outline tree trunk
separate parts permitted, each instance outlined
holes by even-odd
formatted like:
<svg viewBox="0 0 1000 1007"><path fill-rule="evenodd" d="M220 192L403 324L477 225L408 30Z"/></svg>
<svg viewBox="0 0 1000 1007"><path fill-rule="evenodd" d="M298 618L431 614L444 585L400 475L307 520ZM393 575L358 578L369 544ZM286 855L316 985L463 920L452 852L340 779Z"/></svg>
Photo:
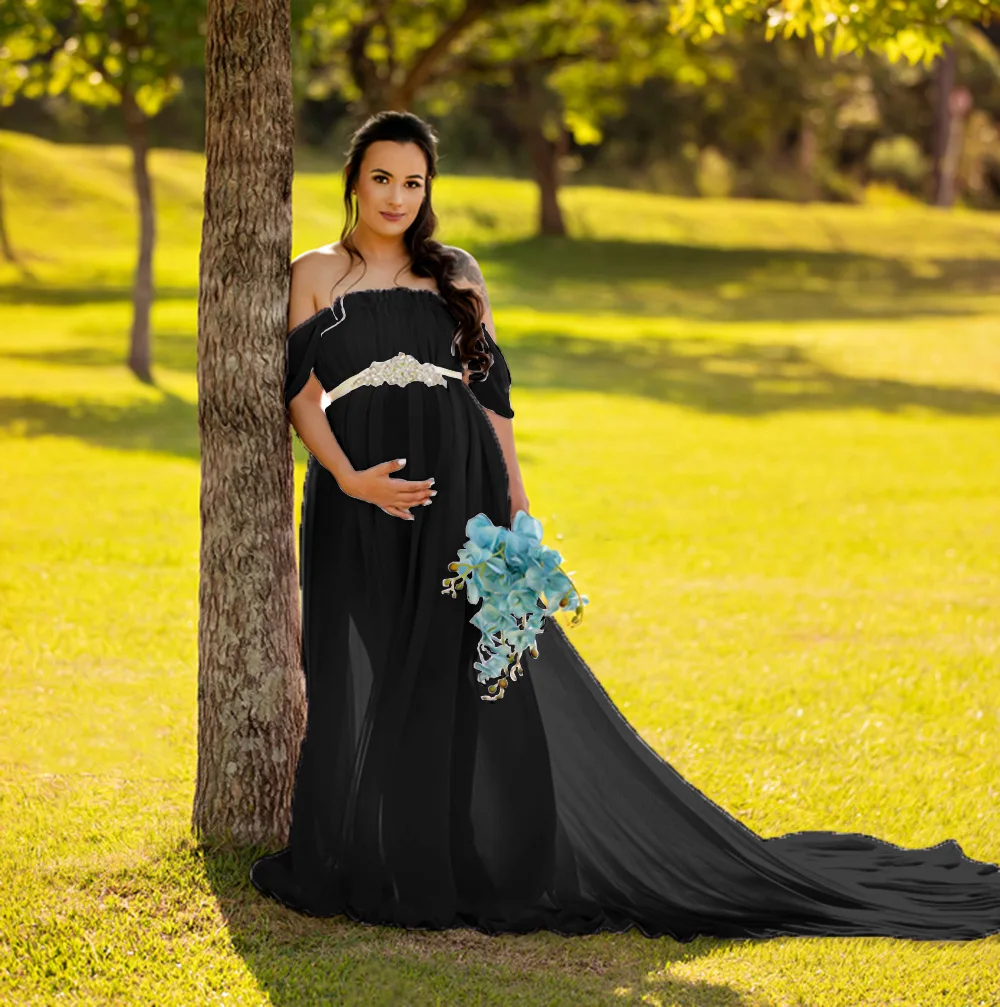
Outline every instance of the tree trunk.
<svg viewBox="0 0 1000 1007"><path fill-rule="evenodd" d="M305 700L300 658L300 628L293 514L294 487L290 429L283 408L284 351L288 311L294 130L290 54L290 18L287 0L209 0L206 45L206 176L199 293L198 366L198 415L201 443L201 565L200 569L198 770L192 825L203 838L226 845L281 845L286 841L291 791L304 724Z"/></svg>
<svg viewBox="0 0 1000 1007"><path fill-rule="evenodd" d="M136 103L132 91L126 87L122 95L122 102L125 130L132 153L133 182L139 208L139 248L133 288L133 318L131 328L128 363L130 368L142 382L152 383L150 317L153 298L153 281L152 268L155 239L155 213L151 181L148 170L148 120Z"/></svg>
<svg viewBox="0 0 1000 1007"><path fill-rule="evenodd" d="M566 236L566 229L558 198L559 186L558 143L549 140L544 131L546 112L542 85L535 80L532 66L515 65L512 69L518 121L518 125L527 143L534 177L539 187L539 233L548 236Z"/></svg>
<svg viewBox="0 0 1000 1007"><path fill-rule="evenodd" d="M799 179L799 193L802 200L807 202L816 200L818 193L818 187L816 175L819 151L819 138L812 117L812 108L808 107L803 110L800 120L800 129L797 150L797 167Z"/></svg>
<svg viewBox="0 0 1000 1007"><path fill-rule="evenodd" d="M956 86L957 74L957 53L954 46L948 46L938 61L936 79L936 110L933 183L934 187L933 200L934 205L948 207L953 206L957 193L957 177L964 137L965 121L972 104L971 95L966 87Z"/></svg>
<svg viewBox="0 0 1000 1007"><path fill-rule="evenodd" d="M6 219L5 206L3 196L2 171L0 171L0 250L5 260L13 264L18 264L18 259L16 254L10 241L6 225Z"/></svg>

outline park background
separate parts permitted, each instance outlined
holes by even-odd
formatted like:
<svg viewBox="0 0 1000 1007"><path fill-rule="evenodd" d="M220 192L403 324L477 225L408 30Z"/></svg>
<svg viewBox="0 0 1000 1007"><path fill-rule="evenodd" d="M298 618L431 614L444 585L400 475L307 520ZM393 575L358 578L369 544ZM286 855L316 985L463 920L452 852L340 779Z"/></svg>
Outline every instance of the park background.
<svg viewBox="0 0 1000 1007"><path fill-rule="evenodd" d="M956 21L947 46L925 60L920 38L885 31L882 46L819 55L812 35L769 38L760 24L671 33L655 16L633 23L620 12L657 6L562 3L490 7L456 25L471 4L386 4L394 31L347 3L293 9L296 102L295 253L338 238L342 222L340 169L348 135L370 110L403 104L436 125L444 155L434 193L442 240L469 249L483 266L510 371L519 455L533 509L592 602L570 637L640 734L692 783L764 836L806 829L861 831L910 847L956 838L971 857L1000 863L1000 608L1000 78L994 30ZM252 853L198 845L190 827L196 753L199 494L196 345L203 188L204 74L198 63L197 4L173 4L173 42L155 2L142 15L170 44L116 50L142 85L126 94L112 69L98 80L89 59L114 68L115 26L97 19L55 44L17 4L2 8L0 158L4 259L0 266L0 1000L13 1003L749 1005L994 1005L1000 1002L1000 937L965 943L790 938L764 942L647 940L640 935L489 937L467 930L433 934L302 919L256 897L245 876ZM155 230L147 317L136 270L144 164ZM296 515L305 455L296 443Z"/></svg>

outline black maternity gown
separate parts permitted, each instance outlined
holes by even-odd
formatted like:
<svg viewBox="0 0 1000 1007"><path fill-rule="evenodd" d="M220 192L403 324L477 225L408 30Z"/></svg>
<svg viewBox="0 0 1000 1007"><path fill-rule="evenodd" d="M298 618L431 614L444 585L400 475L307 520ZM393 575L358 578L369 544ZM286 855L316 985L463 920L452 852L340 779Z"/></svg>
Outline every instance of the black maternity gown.
<svg viewBox="0 0 1000 1007"><path fill-rule="evenodd" d="M477 606L441 593L471 517L482 510L495 524L509 525L508 479L501 448L484 407L510 418L510 373L489 333L494 362L485 381L362 385L331 402L325 411L332 430L355 469L405 456L400 478L436 478L434 503L412 508L412 523L343 493L332 475L311 456L307 467L300 530L304 665L309 716L296 777L289 846L254 863L250 876L259 891L302 913L424 929L469 926L491 934L547 929L569 935L637 927L643 934L689 941L699 934L732 937L880 935L904 938L966 940L1000 932L1000 872L995 864L969 859L951 838L928 848L906 849L864 834L806 831L766 838L756 834L689 783L645 743L618 710L556 621L547 618L534 660L525 654L526 675L508 688L502 701L484 702L473 665L479 632L469 621ZM288 334L286 404L315 372L327 391L372 363L401 353L460 371L449 345L456 325L442 296L432 290L400 287L354 290Z"/></svg>

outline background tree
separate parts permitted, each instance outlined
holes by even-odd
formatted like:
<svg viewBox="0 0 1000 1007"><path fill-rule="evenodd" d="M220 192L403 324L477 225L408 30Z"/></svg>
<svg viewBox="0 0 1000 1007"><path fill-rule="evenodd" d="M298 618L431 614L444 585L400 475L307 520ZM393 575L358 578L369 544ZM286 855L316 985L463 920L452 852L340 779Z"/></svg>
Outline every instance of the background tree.
<svg viewBox="0 0 1000 1007"><path fill-rule="evenodd" d="M44 93L45 87L42 62L34 59L36 52L51 45L55 32L36 5L23 0L6 0L0 8L0 28L2 40L0 44L0 107L10 107L19 94L34 96ZM17 264L25 275L30 277L30 269L20 261L9 235L2 182L0 177L0 250L7 261Z"/></svg>
<svg viewBox="0 0 1000 1007"><path fill-rule="evenodd" d="M32 274L29 267L21 261L15 250L9 235L6 218L3 182L2 160L0 160L0 252L5 260L19 267L23 276L30 278Z"/></svg>
<svg viewBox="0 0 1000 1007"><path fill-rule="evenodd" d="M4 42L0 55L0 100L9 105L19 93L27 97L66 94L77 103L101 107L111 105L120 106L125 133L132 156L132 174L139 218L138 254L133 287L133 316L129 342L128 365L142 381L152 382L150 315L153 298L153 257L155 242L155 206L148 162L149 149L148 120L181 91L181 69L198 64L202 58L203 2L191 0L8 0L3 13Z"/></svg>
<svg viewBox="0 0 1000 1007"><path fill-rule="evenodd" d="M512 39L521 39L522 53L511 62L509 74L514 86L514 114L531 151L533 174L540 187L540 233L565 234L558 202L558 186L570 136L577 149L601 143L604 126L627 113L629 96L642 84L659 78L685 89L698 89L711 80L728 78L732 66L711 52L667 33L667 9L659 2L621 5L612 1L597 4L581 2L560 5L558 19L534 19L534 11L515 12L500 19L491 41L500 75L507 75L503 54Z"/></svg>
<svg viewBox="0 0 1000 1007"><path fill-rule="evenodd" d="M297 77L303 88L314 97L337 93L349 103L353 114L360 119L381 109L408 110L428 84L440 78L450 52L463 47L465 38L483 22L505 10L525 6L537 0L457 0L429 3L418 0L384 0L379 4L360 5L352 0L321 0L301 9L301 16L294 21L297 34L300 67Z"/></svg>
<svg viewBox="0 0 1000 1007"><path fill-rule="evenodd" d="M657 0L622 4L616 0L560 0L556 2L478 2L430 5L407 0L391 0L374 8L363 8L344 0L315 4L302 22L304 92L315 98L337 93L361 114L380 108L409 108L417 98L432 102L439 116L462 102L470 86L495 83L507 89L506 114L520 133L532 176L539 187L539 233L562 236L567 232L558 200L562 164L567 161L571 140L581 145L600 141L600 121L624 111L623 93L647 77L658 74L702 76L705 58L693 47L668 35L669 10Z"/></svg>
<svg viewBox="0 0 1000 1007"><path fill-rule="evenodd" d="M652 76L704 75L704 55L666 33L667 11L658 3L621 4L612 0L565 0L559 3L521 7L497 14L463 53L453 54L448 75L452 78L482 80L508 87L507 113L519 131L528 154L532 176L539 188L539 234L565 236L566 229L558 197L565 163L570 159L570 141L581 146L600 142L602 121L623 114L628 90Z"/></svg>
<svg viewBox="0 0 1000 1007"><path fill-rule="evenodd" d="M810 39L818 54L839 57L849 53L871 52L883 54L891 62L935 64L933 159L933 202L948 206L954 201L965 119L972 107L972 92L957 79L958 61L955 40L990 63L996 61L984 55L990 48L982 36L977 38L968 26L979 24L987 27L1000 16L999 0L903 0L890 4L877 0L780 0L776 4L757 0L682 0L672 3L671 29L700 42L747 23L764 22L768 39ZM806 118L801 135L806 152L814 145L808 125L820 117Z"/></svg>
<svg viewBox="0 0 1000 1007"><path fill-rule="evenodd" d="M933 66L933 86L934 132L931 146L933 162L931 201L940 206L951 206L955 202L960 184L960 172L967 120L973 110L974 96L968 82L976 68L984 70L1000 81L1000 56L989 35L977 27L955 22L951 26L953 41L944 47Z"/></svg>

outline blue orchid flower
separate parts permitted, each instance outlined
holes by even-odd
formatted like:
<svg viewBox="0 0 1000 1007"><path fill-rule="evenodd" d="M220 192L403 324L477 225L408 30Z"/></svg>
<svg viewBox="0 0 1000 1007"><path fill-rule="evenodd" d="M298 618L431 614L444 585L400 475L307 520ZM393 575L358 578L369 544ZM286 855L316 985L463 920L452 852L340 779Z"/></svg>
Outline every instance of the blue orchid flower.
<svg viewBox="0 0 1000 1007"><path fill-rule="evenodd" d="M469 519L466 526L466 533L471 543L487 549L494 552L505 530L494 525L484 513L480 513Z"/></svg>
<svg viewBox="0 0 1000 1007"><path fill-rule="evenodd" d="M502 698L507 685L525 672L520 660L525 652L538 657L537 636L544 630L544 619L560 609L575 611L570 625L577 625L589 600L577 592L568 574L561 569L562 557L559 552L542 544L542 523L524 511L518 511L509 528L495 526L483 512L469 519L466 525L468 539L458 551L458 560L448 566L457 575L443 580L443 593L455 598L458 590L464 586L468 602L482 604L470 622L480 630L479 661L474 662L478 682L487 685L487 694L479 697L490 702Z"/></svg>

